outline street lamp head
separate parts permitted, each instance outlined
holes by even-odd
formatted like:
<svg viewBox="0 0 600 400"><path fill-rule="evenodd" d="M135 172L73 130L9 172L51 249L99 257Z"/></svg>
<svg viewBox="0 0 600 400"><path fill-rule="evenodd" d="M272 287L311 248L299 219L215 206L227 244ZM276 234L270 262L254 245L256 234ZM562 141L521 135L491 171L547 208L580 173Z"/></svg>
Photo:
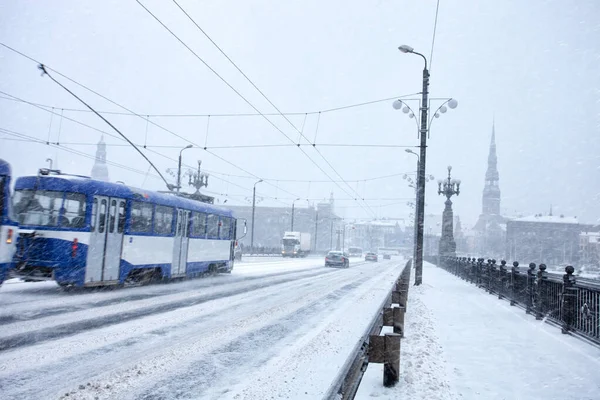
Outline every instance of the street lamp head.
<svg viewBox="0 0 600 400"><path fill-rule="evenodd" d="M194 145L190 144L186 146L185 149L188 149L194 147L192 146Z"/></svg>
<svg viewBox="0 0 600 400"><path fill-rule="evenodd" d="M411 112L409 115L410 118L414 118L414 113Z"/></svg>
<svg viewBox="0 0 600 400"><path fill-rule="evenodd" d="M415 153L410 149L405 149L405 152L410 153Z"/></svg>
<svg viewBox="0 0 600 400"><path fill-rule="evenodd" d="M443 107L440 107L439 111L442 113L446 113L447 111L447 107L445 106L441 106Z"/></svg>
<svg viewBox="0 0 600 400"><path fill-rule="evenodd" d="M402 45L397 48L403 53L412 53L414 50L414 48L410 46L406 45Z"/></svg>
<svg viewBox="0 0 600 400"><path fill-rule="evenodd" d="M404 103L400 100L395 100L392 105L395 110L399 110L403 107Z"/></svg>
<svg viewBox="0 0 600 400"><path fill-rule="evenodd" d="M452 98L448 102L448 107L452 108L450 109L454 109L458 106L458 102L457 100Z"/></svg>

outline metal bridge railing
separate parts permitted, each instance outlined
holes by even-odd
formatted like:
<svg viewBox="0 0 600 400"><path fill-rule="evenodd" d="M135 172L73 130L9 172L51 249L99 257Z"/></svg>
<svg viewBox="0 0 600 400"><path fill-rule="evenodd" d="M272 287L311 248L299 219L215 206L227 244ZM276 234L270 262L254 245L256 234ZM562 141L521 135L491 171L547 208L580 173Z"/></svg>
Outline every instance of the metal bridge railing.
<svg viewBox="0 0 600 400"><path fill-rule="evenodd" d="M468 282L472 283L492 294L497 294L499 298L509 300L511 305L521 306L527 313L535 316L539 320L545 320L559 325L563 333L572 333L589 340L600 345L600 282L574 277L574 267L567 266L563 275L548 272L545 264L530 263L527 269L521 268L516 261L512 263L512 267L508 267L506 261L501 261L499 265L493 259L458 257L439 259L438 266Z"/></svg>

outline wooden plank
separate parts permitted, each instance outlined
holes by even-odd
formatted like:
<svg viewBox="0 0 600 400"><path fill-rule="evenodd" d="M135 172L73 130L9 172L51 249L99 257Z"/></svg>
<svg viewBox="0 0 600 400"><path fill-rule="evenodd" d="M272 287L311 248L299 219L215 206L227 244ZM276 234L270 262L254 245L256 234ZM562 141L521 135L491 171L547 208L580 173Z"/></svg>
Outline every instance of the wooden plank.
<svg viewBox="0 0 600 400"><path fill-rule="evenodd" d="M369 335L368 358L368 363L384 363L385 359L384 355L385 353L385 337L377 335Z"/></svg>

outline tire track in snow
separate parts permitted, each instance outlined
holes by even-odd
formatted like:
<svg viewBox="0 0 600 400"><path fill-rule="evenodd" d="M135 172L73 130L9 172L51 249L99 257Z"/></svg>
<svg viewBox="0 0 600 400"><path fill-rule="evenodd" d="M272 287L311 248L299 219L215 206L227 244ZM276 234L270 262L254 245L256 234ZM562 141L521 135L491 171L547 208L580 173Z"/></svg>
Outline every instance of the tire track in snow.
<svg viewBox="0 0 600 400"><path fill-rule="evenodd" d="M12 313L0 314L0 326L16 322L26 321L99 307L121 304L125 302L143 300L150 298L156 298L189 291L194 291L207 286L213 287L226 285L239 282L260 280L261 279L302 273L313 269L318 270L322 266L316 264L313 268L309 267L298 270L291 270L279 272L271 272L255 276L231 275L218 275L217 280L211 279L216 277L204 277L161 283L145 286L149 291L145 293L126 293L136 289L132 287L119 288L115 287L101 289L95 288L84 288L71 291L66 291L58 287L39 291L35 294L42 296L46 292L53 295L48 299L36 299L19 302L13 302L3 299L3 304L17 306L9 311ZM33 306L26 303L38 302L44 307L44 302L51 300L60 300L60 306L52 308L19 309L19 305ZM89 301L86 296L99 293L109 295L117 294L117 297ZM0 294L6 298L20 292L9 292ZM364 263L357 263L352 265L361 265Z"/></svg>
<svg viewBox="0 0 600 400"><path fill-rule="evenodd" d="M199 295L194 297L158 305L139 308L133 310L113 313L102 317L85 319L28 332L15 334L0 339L0 352L14 349L77 334L89 330L96 329L137 319L156 314L169 312L182 307L189 307L210 301L230 296L239 293L239 289L235 288L213 294L205 295ZM310 277L335 273L335 268L327 270L320 270L304 275L300 278L296 277L287 277L266 283L262 282L243 288L247 291L252 291Z"/></svg>
<svg viewBox="0 0 600 400"><path fill-rule="evenodd" d="M175 326L163 326L151 331L122 341L115 345L106 346L99 349L63 359L52 364L23 371L16 371L8 376L4 374L1 379L4 392L15 398L27 399L41 395L40 387L55 388L57 370L65 378L57 380L63 384L71 378L85 382L101 373L104 373L122 365L115 366L115 356L136 346L148 346L147 341L153 339L160 340L157 346L146 349L139 349L138 352L142 358L148 358L152 352L162 352L169 349L169 344L181 347L183 341L198 340L198 335L201 335L201 343L214 335L217 341L222 340L214 325L210 326L211 319L217 319L224 313L237 313L250 321L258 317L249 315L248 310L254 311L255 305L268 304L273 304L273 297L278 304L276 309L280 308L278 296L285 300L293 309L299 301L298 294L305 298L311 294L320 295L325 293L324 297L328 297L327 290L336 284L346 284L342 290L350 290L357 281L357 277L361 280L369 279L374 275L368 274L365 278L365 268L350 276L344 273L352 270L326 270L331 272L340 271L340 275L334 273L321 276L317 275L306 279L310 282L291 282L279 288L264 288L266 292L257 297L251 293L240 293L238 302L246 305L247 310L237 306L235 302L231 302L231 307L227 311L213 310L210 315L194 319ZM196 337L191 337L181 328L188 328L196 333ZM269 319L273 318L271 309L262 311ZM103 369L102 360L98 366L97 359L103 355L105 364ZM41 385L31 388L30 381L36 381ZM130 359L130 353L126 353L127 362L136 362ZM249 321L241 323L242 330ZM170 336L166 342L164 337L168 332ZM226 315L222 319L231 320L230 316ZM311 303L318 303L322 296ZM235 338L235 333L227 335ZM90 377L88 369L93 370ZM87 369L88 375L82 376ZM224 322L218 325L220 329ZM161 347L165 342L166 348ZM241 317L238 321L244 321Z"/></svg>

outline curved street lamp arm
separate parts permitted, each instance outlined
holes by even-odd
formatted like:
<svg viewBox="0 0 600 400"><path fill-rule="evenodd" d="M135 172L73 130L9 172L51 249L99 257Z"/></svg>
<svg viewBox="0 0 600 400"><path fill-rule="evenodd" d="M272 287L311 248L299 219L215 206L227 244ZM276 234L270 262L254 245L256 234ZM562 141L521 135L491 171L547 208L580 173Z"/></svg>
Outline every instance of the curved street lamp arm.
<svg viewBox="0 0 600 400"><path fill-rule="evenodd" d="M424 69L427 69L427 61L426 57L423 54L413 51L410 53L418 55L422 57L424 61Z"/></svg>
<svg viewBox="0 0 600 400"><path fill-rule="evenodd" d="M435 112L431 114L431 117L429 121L428 127L428 131L430 131L431 126L436 114L437 114L439 110L452 100L452 98L449 98L437 108Z"/></svg>

